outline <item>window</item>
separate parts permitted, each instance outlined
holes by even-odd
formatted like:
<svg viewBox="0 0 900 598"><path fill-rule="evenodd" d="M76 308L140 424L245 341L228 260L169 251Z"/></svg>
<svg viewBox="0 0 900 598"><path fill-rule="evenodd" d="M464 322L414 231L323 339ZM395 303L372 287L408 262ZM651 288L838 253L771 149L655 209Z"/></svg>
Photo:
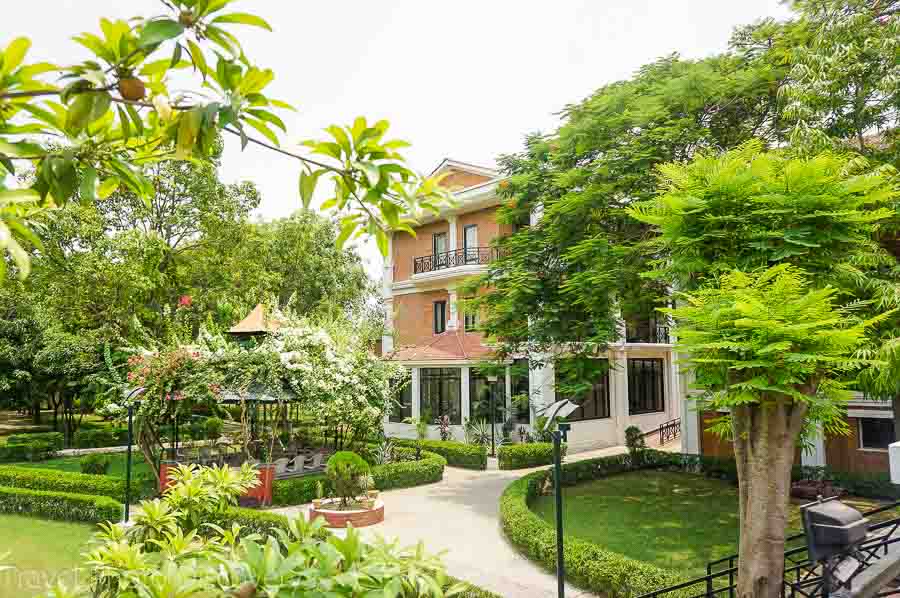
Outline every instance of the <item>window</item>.
<svg viewBox="0 0 900 598"><path fill-rule="evenodd" d="M564 419L571 422L610 418L610 396L608 367L602 367L602 373L598 375L587 391L577 396L565 397L573 402L582 406ZM565 363L560 363L557 371L567 369ZM560 378L557 376L557 385L561 386ZM597 361L606 362L606 359Z"/></svg>
<svg viewBox="0 0 900 598"><path fill-rule="evenodd" d="M665 410L664 389L664 373L663 369L664 360L660 358L629 358L627 362L628 366L628 386L629 414L634 415L639 414L661 412Z"/></svg>
<svg viewBox="0 0 900 598"><path fill-rule="evenodd" d="M433 260L434 268L442 268L447 267L448 251L448 239L446 231L441 233L434 233L432 241L433 243Z"/></svg>
<svg viewBox="0 0 900 598"><path fill-rule="evenodd" d="M465 264L478 263L479 259L478 242L478 229L477 225L468 225L464 227L463 244L465 252Z"/></svg>
<svg viewBox="0 0 900 598"><path fill-rule="evenodd" d="M466 332L474 332L477 327L477 312L466 312L464 316L464 324Z"/></svg>
<svg viewBox="0 0 900 598"><path fill-rule="evenodd" d="M461 425L461 377L459 368L421 368L420 373L420 413L422 417L429 416L432 422L437 418L445 415L449 416L452 425Z"/></svg>
<svg viewBox="0 0 900 598"><path fill-rule="evenodd" d="M440 334L446 331L446 315L447 301L437 301L433 303L433 328L435 334Z"/></svg>
<svg viewBox="0 0 900 598"><path fill-rule="evenodd" d="M883 418L859 418L859 436L860 448L871 449L880 449L887 450L889 444L895 441L893 419Z"/></svg>
<svg viewBox="0 0 900 598"><path fill-rule="evenodd" d="M412 383L411 379L405 378L402 382L398 382L394 387L395 393L395 401L392 406L389 416L389 421L397 423L401 423L406 419L412 417Z"/></svg>
<svg viewBox="0 0 900 598"><path fill-rule="evenodd" d="M491 422L491 401L493 397L494 414L493 423L502 424L505 420L504 414L506 406L505 391L505 376L498 374L496 382L490 382L486 376L478 373L471 368L469 380L470 413L472 422L481 420Z"/></svg>
<svg viewBox="0 0 900 598"><path fill-rule="evenodd" d="M510 369L512 393L513 397L529 397L529 363L528 359L516 359ZM530 424L530 402L523 400L512 404L512 416L515 422L519 424Z"/></svg>

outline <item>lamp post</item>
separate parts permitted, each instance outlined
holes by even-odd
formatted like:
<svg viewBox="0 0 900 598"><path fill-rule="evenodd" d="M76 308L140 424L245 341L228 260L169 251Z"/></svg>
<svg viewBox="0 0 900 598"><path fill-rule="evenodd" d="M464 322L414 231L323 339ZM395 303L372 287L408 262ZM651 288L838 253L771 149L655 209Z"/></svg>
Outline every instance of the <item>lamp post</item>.
<svg viewBox="0 0 900 598"><path fill-rule="evenodd" d="M496 422L495 395L495 385L499 377L495 375L488 375L486 378L491 386L489 394L489 405L491 429L491 456L496 458L495 441L495 426Z"/></svg>

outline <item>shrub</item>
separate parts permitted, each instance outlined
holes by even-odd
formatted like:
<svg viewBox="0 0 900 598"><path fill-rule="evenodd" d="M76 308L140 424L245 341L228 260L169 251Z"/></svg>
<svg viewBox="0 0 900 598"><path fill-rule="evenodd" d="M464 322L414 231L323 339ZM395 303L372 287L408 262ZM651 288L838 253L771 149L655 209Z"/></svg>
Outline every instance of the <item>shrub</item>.
<svg viewBox="0 0 900 598"><path fill-rule="evenodd" d="M81 472L85 474L100 475L105 475L108 471L110 464L110 459L107 455L96 453L83 456L79 461Z"/></svg>
<svg viewBox="0 0 900 598"><path fill-rule="evenodd" d="M487 447L475 444L470 444L454 441L424 440L414 440L394 438L395 443L400 446L416 448L417 443L421 445L423 449L443 456L446 460L448 465L463 468L484 470L487 466Z"/></svg>
<svg viewBox="0 0 900 598"><path fill-rule="evenodd" d="M885 472L871 473L858 473L832 470L830 467L796 466L793 471L792 480L806 480L829 481L842 488L852 495L870 498L895 500L900 499L900 487L891 482L889 473Z"/></svg>
<svg viewBox="0 0 900 598"><path fill-rule="evenodd" d="M14 445L27 444L35 441L48 443L56 450L62 450L64 447L64 435L60 432L44 432L40 433L29 433L13 434L7 437L7 445Z"/></svg>
<svg viewBox="0 0 900 598"><path fill-rule="evenodd" d="M625 431L625 444L630 454L635 455L633 454L647 448L644 436L640 429L636 426L629 426Z"/></svg>
<svg viewBox="0 0 900 598"><path fill-rule="evenodd" d="M341 505L346 506L357 496L362 492L360 477L369 473L369 465L362 457L352 451L339 451L330 457L327 463L325 474L330 482L335 494L341 499Z"/></svg>
<svg viewBox="0 0 900 598"><path fill-rule="evenodd" d="M501 446L498 450L499 469L504 470L520 469L545 465L553 464L553 443L527 443ZM567 448L563 443L561 447L561 456L565 456Z"/></svg>
<svg viewBox="0 0 900 598"><path fill-rule="evenodd" d="M0 512L35 516L68 521L98 522L107 521L117 522L122 519L123 505L117 501L107 497L64 492L46 491L18 488L0 487Z"/></svg>
<svg viewBox="0 0 900 598"><path fill-rule="evenodd" d="M644 594L686 580L678 574L610 551L596 544L567 535L565 540L564 555L567 575L575 584L610 598L621 598ZM527 475L509 485L500 499L501 526L509 540L524 554L550 570L554 570L556 563L556 533L554 527L532 512L528 503L538 494L550 475L548 471L539 471ZM577 462L563 466L563 484L567 485L589 479L598 479L610 474L634 469L627 454ZM647 460L657 465L670 465L678 462L666 457L667 453L648 456ZM690 594L674 592L666 596L677 598Z"/></svg>
<svg viewBox="0 0 900 598"><path fill-rule="evenodd" d="M45 469L31 469L24 467L7 465L0 467L0 486L38 490L93 495L110 497L119 501L124 501L125 491L125 480L108 476L102 476ZM132 493L135 498L140 494L139 488L134 487Z"/></svg>
<svg viewBox="0 0 900 598"><path fill-rule="evenodd" d="M75 433L74 440L75 447L80 448L98 448L103 447L116 446L123 442L120 431L112 428L104 427L105 428L87 429L80 430Z"/></svg>
<svg viewBox="0 0 900 598"><path fill-rule="evenodd" d="M45 460L51 458L55 453L55 449L53 444L43 441L32 441L19 444L12 444L0 445L0 462L8 462L29 461L33 462Z"/></svg>
<svg viewBox="0 0 900 598"><path fill-rule="evenodd" d="M442 456L424 450L420 460L402 460L411 458L415 452L411 449L395 448L395 462L383 465L377 465L371 468L371 474L375 480L377 487L382 490L410 487L436 482L442 480L443 470L447 463ZM309 503L316 497L316 483L322 482L327 492L333 491L329 480L322 474L273 481L273 505L293 505Z"/></svg>
<svg viewBox="0 0 900 598"><path fill-rule="evenodd" d="M223 419L216 417L211 417L205 420L205 427L206 437L209 439L215 439L221 436L224 428Z"/></svg>

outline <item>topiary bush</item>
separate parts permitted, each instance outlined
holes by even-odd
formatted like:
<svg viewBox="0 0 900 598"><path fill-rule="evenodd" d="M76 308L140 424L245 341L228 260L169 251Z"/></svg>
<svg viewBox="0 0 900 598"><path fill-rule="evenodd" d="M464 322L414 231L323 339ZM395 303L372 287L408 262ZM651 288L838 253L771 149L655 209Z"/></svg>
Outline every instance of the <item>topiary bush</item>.
<svg viewBox="0 0 900 598"><path fill-rule="evenodd" d="M63 492L4 487L0 486L0 512L34 516L69 521L98 522L106 521L117 522L121 521L123 514L123 505L110 497Z"/></svg>
<svg viewBox="0 0 900 598"><path fill-rule="evenodd" d="M346 507L352 502L354 498L362 493L360 477L370 472L369 464L359 455L350 451L339 451L330 457L327 463L325 473L335 494L339 498L342 507Z"/></svg>
<svg viewBox="0 0 900 598"><path fill-rule="evenodd" d="M553 443L539 443L527 443L501 446L498 450L498 461L500 470L513 470L553 464ZM561 447L561 456L565 457L568 448L564 443Z"/></svg>
<svg viewBox="0 0 900 598"><path fill-rule="evenodd" d="M120 501L124 501L125 491L125 480L109 476L103 476L61 471L46 469L30 469L26 467L8 465L0 467L0 486L93 495L110 497ZM133 487L132 494L135 498L141 494L140 487Z"/></svg>
<svg viewBox="0 0 900 598"><path fill-rule="evenodd" d="M75 433L74 440L74 444L76 448L97 448L123 445L127 440L127 429L117 429L106 427L101 428L79 430Z"/></svg>
<svg viewBox="0 0 900 598"><path fill-rule="evenodd" d="M111 460L107 455L99 453L84 455L79 461L81 472L85 474L98 475L105 475L109 469Z"/></svg>
<svg viewBox="0 0 900 598"><path fill-rule="evenodd" d="M205 430L207 439L215 439L221 436L224 428L224 424L222 419L218 417L211 417L205 420Z"/></svg>
<svg viewBox="0 0 900 598"><path fill-rule="evenodd" d="M420 443L423 449L443 456L446 460L448 465L470 469L484 470L487 466L487 447L482 445L451 441L429 440L416 440L397 438L393 438L394 442L399 446L415 448Z"/></svg>

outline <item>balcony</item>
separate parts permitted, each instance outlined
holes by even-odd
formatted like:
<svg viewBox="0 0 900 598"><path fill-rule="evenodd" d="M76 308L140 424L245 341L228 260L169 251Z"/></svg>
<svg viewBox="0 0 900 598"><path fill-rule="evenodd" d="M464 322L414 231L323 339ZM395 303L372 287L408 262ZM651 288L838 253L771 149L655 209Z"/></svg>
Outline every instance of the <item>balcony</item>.
<svg viewBox="0 0 900 598"><path fill-rule="evenodd" d="M413 275L421 275L464 266L481 266L486 265L499 256L500 252L497 248L489 247L472 247L423 256L414 258Z"/></svg>
<svg viewBox="0 0 900 598"><path fill-rule="evenodd" d="M626 343L671 344L669 331L669 327L657 325L652 323L645 323L637 325L626 325Z"/></svg>

